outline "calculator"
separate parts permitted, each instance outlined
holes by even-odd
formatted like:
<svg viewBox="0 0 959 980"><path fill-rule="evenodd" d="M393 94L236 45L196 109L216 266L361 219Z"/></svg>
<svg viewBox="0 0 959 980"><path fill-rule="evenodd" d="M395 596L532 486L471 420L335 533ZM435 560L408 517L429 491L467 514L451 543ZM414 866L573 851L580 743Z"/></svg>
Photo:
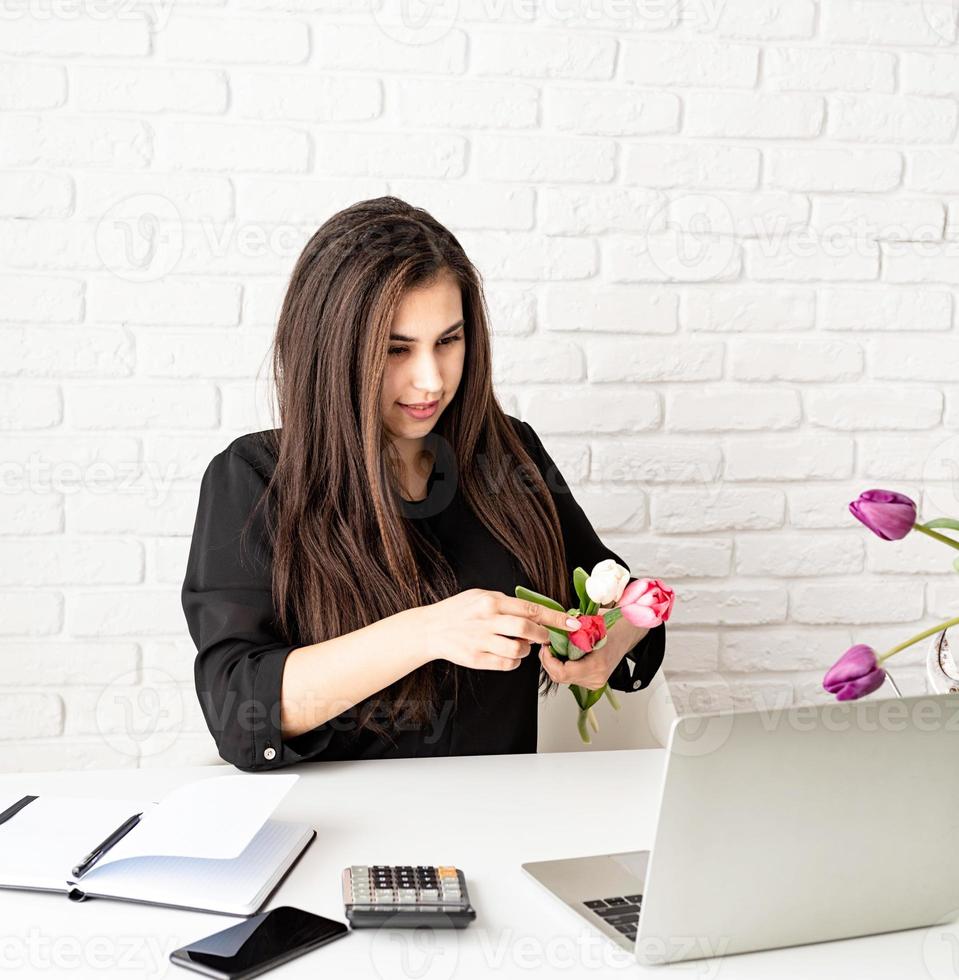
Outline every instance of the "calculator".
<svg viewBox="0 0 959 980"><path fill-rule="evenodd" d="M401 927L431 926L441 928L465 928L477 915L471 905L463 871L452 866L420 866L354 865L342 871L342 887L346 918L354 928L382 926Z"/></svg>

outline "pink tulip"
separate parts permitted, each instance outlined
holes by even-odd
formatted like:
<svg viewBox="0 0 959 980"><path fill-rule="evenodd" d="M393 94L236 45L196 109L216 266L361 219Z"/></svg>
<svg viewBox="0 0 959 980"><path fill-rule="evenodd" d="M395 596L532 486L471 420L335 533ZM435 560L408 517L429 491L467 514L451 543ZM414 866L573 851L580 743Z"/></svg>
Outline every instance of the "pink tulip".
<svg viewBox="0 0 959 980"><path fill-rule="evenodd" d="M568 635L568 640L584 652L591 652L596 644L606 636L605 618L601 615L581 615L576 617L580 623L580 628Z"/></svg>
<svg viewBox="0 0 959 980"><path fill-rule="evenodd" d="M621 609L623 617L636 627L651 629L668 620L674 603L674 592L659 579L636 579L627 585L617 605Z"/></svg>
<svg viewBox="0 0 959 980"><path fill-rule="evenodd" d="M898 540L906 536L916 522L917 506L911 498L898 492L872 488L861 493L858 499L849 504L850 512L883 540Z"/></svg>
<svg viewBox="0 0 959 980"><path fill-rule="evenodd" d="M826 674L822 685L827 692L835 694L838 701L857 699L878 689L885 680L885 672L878 664L875 652L869 645L857 644L847 650Z"/></svg>

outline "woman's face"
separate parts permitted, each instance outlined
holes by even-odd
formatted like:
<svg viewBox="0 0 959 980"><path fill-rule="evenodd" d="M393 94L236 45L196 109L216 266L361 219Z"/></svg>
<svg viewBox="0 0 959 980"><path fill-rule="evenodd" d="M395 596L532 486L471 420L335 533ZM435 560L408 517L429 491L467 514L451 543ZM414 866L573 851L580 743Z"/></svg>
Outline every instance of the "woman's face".
<svg viewBox="0 0 959 980"><path fill-rule="evenodd" d="M434 284L406 291L391 325L386 372L384 380L381 409L385 428L396 439L419 440L431 431L458 388L462 374L465 357L465 342L461 293L458 281L449 273L443 273ZM401 405L420 405L437 402L433 413L418 418L403 409Z"/></svg>

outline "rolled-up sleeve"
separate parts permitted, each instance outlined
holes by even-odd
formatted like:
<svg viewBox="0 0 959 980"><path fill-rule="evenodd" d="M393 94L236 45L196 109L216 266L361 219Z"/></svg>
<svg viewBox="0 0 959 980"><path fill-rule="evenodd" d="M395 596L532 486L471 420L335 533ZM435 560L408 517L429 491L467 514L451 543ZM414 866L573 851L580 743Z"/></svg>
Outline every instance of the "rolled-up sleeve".
<svg viewBox="0 0 959 980"><path fill-rule="evenodd" d="M282 740L280 723L281 685L285 659L297 645L284 642L276 629L271 577L272 556L262 510L253 511L266 486L266 478L257 466L229 447L212 459L202 477L196 517L181 596L187 626L197 648L194 670L196 690L204 717L222 758L244 771L260 771L288 765L324 749L332 732L318 730L297 738L296 749ZM250 526L241 540L241 534L248 521Z"/></svg>
<svg viewBox="0 0 959 980"><path fill-rule="evenodd" d="M627 568L626 563L618 555L603 544L582 508L577 502L559 468L550 456L533 428L526 422L519 422L521 435L544 477L558 511L563 534L567 567L570 577L576 567L582 567L588 572L601 560L612 559ZM649 630L645 636L626 652L607 682L612 689L627 692L642 689L650 684L663 663L666 643L666 629L664 623ZM637 579L631 576L630 582Z"/></svg>

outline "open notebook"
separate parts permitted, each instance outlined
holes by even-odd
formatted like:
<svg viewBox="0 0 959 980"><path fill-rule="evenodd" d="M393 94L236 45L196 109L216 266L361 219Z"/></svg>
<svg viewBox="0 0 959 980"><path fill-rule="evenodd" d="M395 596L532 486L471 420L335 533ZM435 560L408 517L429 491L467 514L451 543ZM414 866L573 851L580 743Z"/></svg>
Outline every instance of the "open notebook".
<svg viewBox="0 0 959 980"><path fill-rule="evenodd" d="M0 887L65 892L72 898L104 897L246 916L256 912L316 834L308 825L268 819L299 776L295 774L276 775L242 774L206 778L180 786L156 802L41 795L16 799L0 799ZM138 813L141 819L96 858L96 849ZM94 859L84 871L81 863L93 853Z"/></svg>

